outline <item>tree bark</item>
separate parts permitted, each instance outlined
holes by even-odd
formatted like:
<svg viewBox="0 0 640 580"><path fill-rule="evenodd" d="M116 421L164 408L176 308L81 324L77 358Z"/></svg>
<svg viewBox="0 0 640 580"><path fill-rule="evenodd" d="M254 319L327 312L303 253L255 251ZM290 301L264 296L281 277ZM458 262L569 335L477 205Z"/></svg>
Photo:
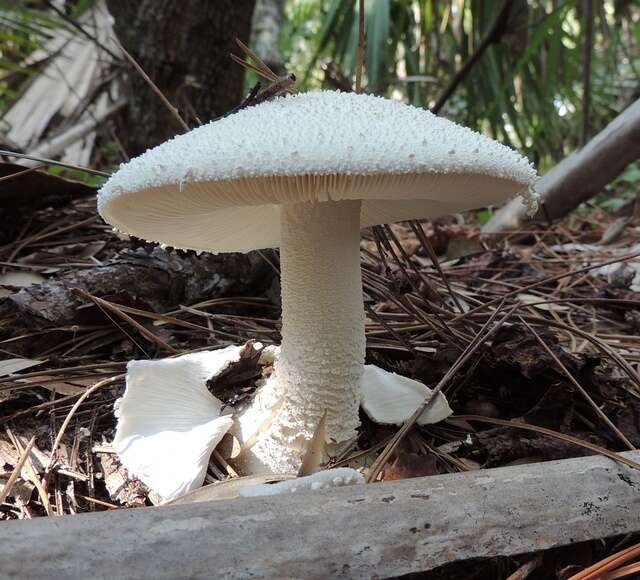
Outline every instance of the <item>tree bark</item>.
<svg viewBox="0 0 640 580"><path fill-rule="evenodd" d="M11 320L11 330L14 336L22 330L27 330L86 323L87 310L78 308L85 302L74 293L74 289L81 289L98 296L118 295L124 292L130 294L133 299L147 304L156 312L163 312L181 305L231 294L250 294L260 293L272 282L273 273L264 260L255 252L244 254L222 254L182 255L155 247L149 251L143 248L121 254L118 261L89 269L73 270L43 284L31 286L0 300L0 316Z"/></svg>
<svg viewBox="0 0 640 580"><path fill-rule="evenodd" d="M536 187L544 207L544 212L539 212L539 218L559 219L565 216L580 204L598 193L631 163L640 157L640 98L622 112L584 147L563 160L555 166L540 179ZM496 233L518 228L526 213L525 208L518 197L496 212L489 222L483 228L483 233Z"/></svg>
<svg viewBox="0 0 640 580"><path fill-rule="evenodd" d="M235 37L248 43L255 0L216 0L210 3L199 0L183 0L179 2L168 0L142 0L138 3L127 0L108 0L108 7L115 20L115 30L122 44L167 98L180 112L190 126L209 121L231 109L241 101L243 91L244 69L229 59L229 53L236 50ZM135 155L182 132L182 128L140 75L131 69L127 88L129 105L125 129L118 134L128 154Z"/></svg>

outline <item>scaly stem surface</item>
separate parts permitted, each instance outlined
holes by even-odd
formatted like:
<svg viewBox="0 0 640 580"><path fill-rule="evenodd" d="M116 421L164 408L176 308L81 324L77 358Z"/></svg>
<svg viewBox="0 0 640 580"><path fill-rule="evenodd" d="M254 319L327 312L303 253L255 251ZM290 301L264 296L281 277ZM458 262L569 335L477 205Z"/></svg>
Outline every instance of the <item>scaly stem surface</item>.
<svg viewBox="0 0 640 580"><path fill-rule="evenodd" d="M360 265L360 201L349 201L286 204L281 208L281 245L280 250L282 297L282 347L272 376L257 397L254 406L265 409L282 400L271 426L252 449L253 454L274 471L295 469L301 449L313 433L322 414L327 411L327 438L337 444L354 438L359 423L360 383L365 356L364 314ZM249 413L241 419L243 436L248 432L247 422L254 413Z"/></svg>

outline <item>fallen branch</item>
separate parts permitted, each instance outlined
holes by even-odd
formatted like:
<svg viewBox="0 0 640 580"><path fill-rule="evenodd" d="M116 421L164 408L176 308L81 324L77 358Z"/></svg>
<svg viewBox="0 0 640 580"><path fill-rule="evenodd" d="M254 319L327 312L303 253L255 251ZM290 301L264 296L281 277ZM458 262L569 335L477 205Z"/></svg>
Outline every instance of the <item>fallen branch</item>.
<svg viewBox="0 0 640 580"><path fill-rule="evenodd" d="M544 216L548 219L558 219L564 217L580 204L598 193L631 163L640 157L640 98L620 114L585 146L560 162L544 175L539 181L536 187L545 210L538 217ZM518 228L520 223L526 217L526 210L519 198L513 200L495 213L491 219L483 228L483 233L496 233Z"/></svg>
<svg viewBox="0 0 640 580"><path fill-rule="evenodd" d="M199 256L170 253L156 247L151 252L141 249L120 255L117 262L83 270L75 270L36 286L31 286L0 300L0 316L8 316L16 320L16 324L29 329L68 325L78 323L82 318L83 310L77 310L84 303L73 290L79 288L95 296L117 295L123 292L134 293L133 298L151 306L155 312L163 312L182 304L188 304L234 293L260 291L271 282L272 274L270 268L256 253L215 255L205 254Z"/></svg>
<svg viewBox="0 0 640 580"><path fill-rule="evenodd" d="M0 555L4 577L40 578L44 569L49 577L82 578L145 577L162 578L257 577L352 578L389 577L428 570L451 562L471 558L513 555L640 530L640 472L600 456L372 484L352 486L325 491L131 510L119 510L57 518L4 523L0 528ZM640 460L640 451L623 454L629 459ZM32 550L32 546L47 545L47 551Z"/></svg>

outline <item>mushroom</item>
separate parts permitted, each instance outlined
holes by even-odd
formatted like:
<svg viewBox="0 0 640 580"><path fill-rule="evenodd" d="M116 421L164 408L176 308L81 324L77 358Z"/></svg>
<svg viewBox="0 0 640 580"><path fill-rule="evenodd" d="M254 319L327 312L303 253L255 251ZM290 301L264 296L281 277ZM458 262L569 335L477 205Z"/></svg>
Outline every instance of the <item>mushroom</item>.
<svg viewBox="0 0 640 580"><path fill-rule="evenodd" d="M240 420L240 432L245 440L257 429L262 434L251 450L260 467L275 472L295 472L304 447L326 409L326 436L333 445L351 441L358 427L365 351L364 314L360 267L359 232L361 227L418 218L428 218L494 204L520 193L532 210L537 200L532 188L537 174L525 157L486 137L415 107L376 96L328 91L318 91L277 98L192 130L150 150L120 167L99 192L98 207L103 218L122 232L178 248L218 252L241 252L265 248L280 247L282 299L282 345L274 372ZM258 429L271 414L269 428Z"/></svg>

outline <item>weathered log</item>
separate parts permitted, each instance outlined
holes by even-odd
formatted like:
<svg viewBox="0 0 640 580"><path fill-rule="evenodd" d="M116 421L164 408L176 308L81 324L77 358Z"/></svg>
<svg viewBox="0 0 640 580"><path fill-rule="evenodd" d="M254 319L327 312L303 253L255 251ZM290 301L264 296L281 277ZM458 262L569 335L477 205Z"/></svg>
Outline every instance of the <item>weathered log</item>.
<svg viewBox="0 0 640 580"><path fill-rule="evenodd" d="M3 578L151 578L383 578L431 569L447 563L470 558L520 554L587 540L640 531L640 472L603 457L591 457L341 488L325 491L108 512L0 524L0 571ZM640 460L640 451L624 454L631 459Z"/></svg>
<svg viewBox="0 0 640 580"><path fill-rule="evenodd" d="M82 323L83 311L77 308L85 303L73 292L77 287L97 296L128 294L136 302L148 305L157 312L167 311L181 304L188 304L233 293L243 294L260 292L269 285L273 276L272 271L265 261L255 252L246 254L204 254L200 256L180 254L155 247L150 252L143 248L121 254L116 262L93 268L71 271L39 285L27 287L16 293L0 300L0 316L11 316L18 321L20 326L31 329Z"/></svg>
<svg viewBox="0 0 640 580"><path fill-rule="evenodd" d="M544 204L544 212L539 212L538 218L560 219L569 213L581 203L589 199L598 193L631 163L640 157L640 98L620 114L585 146L557 164L541 178L536 187ZM496 233L518 228L520 223L526 216L525 208L519 199L515 199L496 212L483 229L483 233Z"/></svg>

